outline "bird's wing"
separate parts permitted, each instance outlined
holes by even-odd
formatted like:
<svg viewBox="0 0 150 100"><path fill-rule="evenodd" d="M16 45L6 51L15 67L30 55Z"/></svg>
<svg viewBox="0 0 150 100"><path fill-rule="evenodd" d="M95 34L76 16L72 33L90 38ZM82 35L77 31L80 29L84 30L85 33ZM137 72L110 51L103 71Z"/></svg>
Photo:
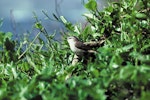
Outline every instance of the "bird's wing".
<svg viewBox="0 0 150 100"><path fill-rule="evenodd" d="M75 46L80 49L87 50L85 51L92 49L90 47L84 44L84 43L79 41L79 42L76 43Z"/></svg>

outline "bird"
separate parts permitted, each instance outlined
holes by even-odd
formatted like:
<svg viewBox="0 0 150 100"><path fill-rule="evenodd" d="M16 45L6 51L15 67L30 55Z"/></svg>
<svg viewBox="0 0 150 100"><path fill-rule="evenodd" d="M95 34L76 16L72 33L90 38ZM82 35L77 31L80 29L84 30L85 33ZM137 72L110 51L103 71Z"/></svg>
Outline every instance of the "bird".
<svg viewBox="0 0 150 100"><path fill-rule="evenodd" d="M66 38L68 39L67 40L69 44L71 51L75 53L76 55L80 57L90 55L88 54L93 54L97 52L93 50L92 50L90 46L88 46L85 44L83 44L85 43L81 41L75 36L70 36Z"/></svg>

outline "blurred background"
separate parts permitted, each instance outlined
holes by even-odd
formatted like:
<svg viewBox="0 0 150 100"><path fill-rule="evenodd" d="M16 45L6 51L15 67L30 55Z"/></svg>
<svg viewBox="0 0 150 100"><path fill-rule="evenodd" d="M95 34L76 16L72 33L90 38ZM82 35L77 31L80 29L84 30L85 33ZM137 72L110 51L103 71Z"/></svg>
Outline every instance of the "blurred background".
<svg viewBox="0 0 150 100"><path fill-rule="evenodd" d="M58 31L62 29L63 28L61 24L59 22L53 21L48 20L44 14L43 15L42 10L47 13L50 17L54 19L53 14L59 14L60 16L64 16L67 20L73 23L81 23L85 21L84 17L82 15L83 13L88 12L84 7L84 5L82 5L88 1L89 0L0 0L0 19L4 20L3 21L3 25L0 28L1 31L8 32L12 32L15 37L18 37L25 33L29 33L28 32L32 33L34 30L33 26L35 21L33 13L34 11L38 17L42 22L42 23L46 29L49 33L53 33L54 31ZM102 9L107 5L106 0L97 0L99 8L100 9Z"/></svg>

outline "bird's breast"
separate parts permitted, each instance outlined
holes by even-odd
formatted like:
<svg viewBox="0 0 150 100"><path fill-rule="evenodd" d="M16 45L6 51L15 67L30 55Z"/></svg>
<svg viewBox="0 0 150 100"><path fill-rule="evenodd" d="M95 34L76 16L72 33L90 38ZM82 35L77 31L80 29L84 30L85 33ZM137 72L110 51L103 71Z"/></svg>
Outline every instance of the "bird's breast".
<svg viewBox="0 0 150 100"><path fill-rule="evenodd" d="M78 55L79 55L85 52L86 51L78 48L73 44L71 46L70 44L70 49L75 53Z"/></svg>

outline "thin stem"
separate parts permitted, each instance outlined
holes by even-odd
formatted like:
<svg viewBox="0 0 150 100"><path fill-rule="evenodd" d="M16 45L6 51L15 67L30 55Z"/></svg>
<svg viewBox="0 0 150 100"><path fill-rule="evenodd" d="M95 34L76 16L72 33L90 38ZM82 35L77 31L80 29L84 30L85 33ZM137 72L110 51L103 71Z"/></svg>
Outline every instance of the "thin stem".
<svg viewBox="0 0 150 100"><path fill-rule="evenodd" d="M30 49L32 45L38 37L39 36L41 32L38 32L38 33L31 43L30 42L29 47L17 58L19 59Z"/></svg>

